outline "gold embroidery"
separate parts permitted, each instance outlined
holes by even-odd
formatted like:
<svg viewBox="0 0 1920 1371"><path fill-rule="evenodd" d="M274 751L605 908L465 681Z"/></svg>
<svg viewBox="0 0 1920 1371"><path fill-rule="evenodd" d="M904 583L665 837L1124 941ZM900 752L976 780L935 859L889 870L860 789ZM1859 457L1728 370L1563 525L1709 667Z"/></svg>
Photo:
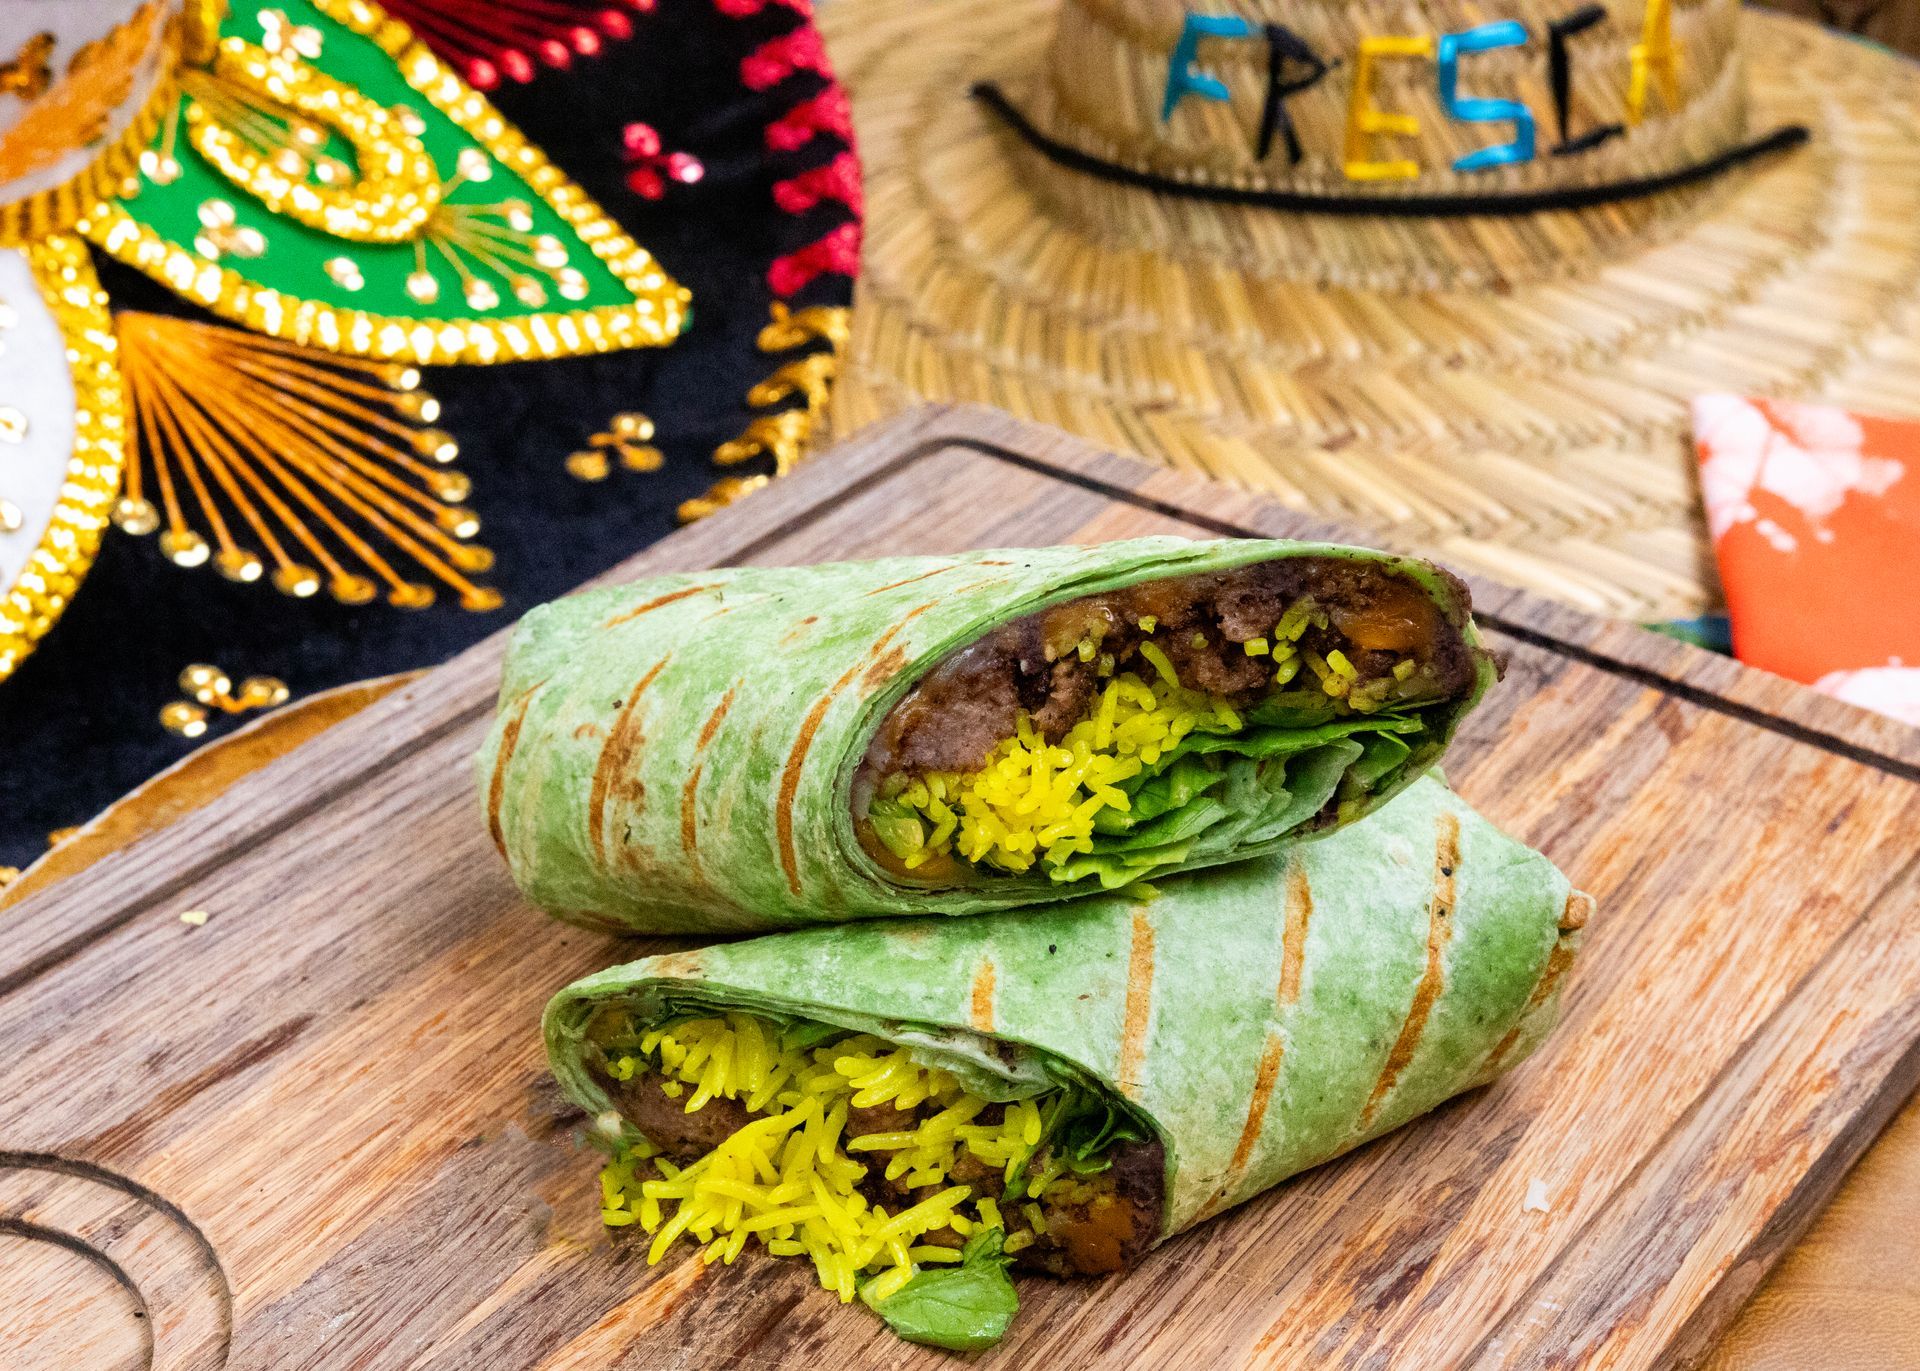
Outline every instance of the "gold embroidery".
<svg viewBox="0 0 1920 1371"><path fill-rule="evenodd" d="M174 244L109 201L93 207L77 227L102 249L178 291L188 299L260 333L332 352L386 361L477 364L592 354L671 342L685 325L690 294L668 278L657 262L497 112L487 100L455 75L407 26L359 0L312 0L316 10L353 33L367 37L388 55L407 84L502 164L509 166L536 191L635 297L630 303L504 319L410 319L288 297ZM401 129L416 132L403 111L396 115Z"/></svg>
<svg viewBox="0 0 1920 1371"><path fill-rule="evenodd" d="M636 412L623 412L612 417L607 430L593 434L588 448L572 453L566 460L565 466L568 473L583 481L604 481L611 469L608 453L612 453L626 469L647 472L659 470L664 461L663 454L649 443L655 433L655 424L646 415Z"/></svg>
<svg viewBox="0 0 1920 1371"><path fill-rule="evenodd" d="M210 259L217 260L226 255L247 259L259 258L266 252L266 240L258 230L248 226L237 225L237 212L231 202L215 198L203 202L196 211L202 231L195 238L195 249Z"/></svg>
<svg viewBox="0 0 1920 1371"><path fill-rule="evenodd" d="M440 405L419 387L415 368L326 355L227 328L141 312L118 316L122 358L135 423L124 496L114 519L129 534L159 533L163 555L185 568L208 563L237 583L266 579L284 594L305 598L324 588L339 602L361 605L381 594L400 608L423 608L437 598L431 585L402 573L397 561L456 591L461 606L480 612L501 604L499 592L468 579L492 566L492 553L470 542L479 520L461 504L471 490L467 476L444 467L458 451L448 434L431 427Z"/></svg>
<svg viewBox="0 0 1920 1371"><path fill-rule="evenodd" d="M799 460L803 446L813 427L813 413L807 409L796 409L754 418L740 436L720 445L713 454L714 460L723 465L734 465L764 454L774 459L776 477L786 475ZM761 390L757 385L751 395Z"/></svg>
<svg viewBox="0 0 1920 1371"><path fill-rule="evenodd" d="M228 674L211 664L191 664L183 670L178 679L179 688L190 698L171 702L159 711L160 722L167 731L188 739L198 738L207 731L210 708L231 714L275 707L290 699L290 691L282 680L269 676L252 676L241 681L237 693Z"/></svg>
<svg viewBox="0 0 1920 1371"><path fill-rule="evenodd" d="M102 138L115 110L125 105L144 61L157 43L156 27L163 17L159 0L150 0L119 26L75 52L59 82L41 82L41 90L11 126L0 134L0 183L16 180L47 167ZM30 71L13 79L33 83L37 75ZM52 53L50 43L41 57Z"/></svg>
<svg viewBox="0 0 1920 1371"><path fill-rule="evenodd" d="M760 409L798 398L803 406L754 417L739 436L721 445L713 453L715 463L733 466L765 454L775 463L772 478L765 475L723 477L703 495L682 503L677 514L684 523L700 519L767 485L771 479L786 475L799 463L825 408L850 332L850 311L846 307L816 306L792 312L782 301L772 304L770 322L758 333L757 346L764 352L782 352L824 341L829 348L784 363L748 391L748 403Z"/></svg>
<svg viewBox="0 0 1920 1371"><path fill-rule="evenodd" d="M757 346L764 352L787 351L818 341L828 342L836 353L846 347L850 334L851 322L850 309L840 306L811 306L792 312L783 302L775 301L771 308L771 321L763 327L757 339Z"/></svg>
<svg viewBox="0 0 1920 1371"><path fill-rule="evenodd" d="M123 191L135 172L138 150L150 142L178 95L172 76L175 38L192 46L205 40L207 23L218 21L213 11L226 0L190 0L179 24L146 36L159 47L160 75L119 136L103 147L85 169L63 184L0 205L0 244L27 244L73 226L94 203ZM101 119L89 124L85 116L97 95L92 86L106 83L117 47L111 53L96 42L78 52L70 66L99 63L107 55L106 68L78 86L67 80L50 87L19 120L0 137L0 168L14 158L41 166L62 147L71 152L87 144L81 133L99 137ZM144 21L143 11L101 41L112 46ZM129 73L138 62L138 55L127 60ZM18 173L0 170L0 182Z"/></svg>
<svg viewBox="0 0 1920 1371"><path fill-rule="evenodd" d="M45 93L52 81L52 71L49 59L55 47L54 34L44 31L28 38L11 61L0 65L0 94L14 94L27 101L35 100Z"/></svg>
<svg viewBox="0 0 1920 1371"><path fill-rule="evenodd" d="M269 53L300 57L317 61L322 55L325 35L311 25L293 24L283 10L267 9L259 12L257 17L263 31L262 46Z"/></svg>
<svg viewBox="0 0 1920 1371"><path fill-rule="evenodd" d="M756 474L745 477L728 476L720 478L703 495L685 500L678 508L678 517L683 522L692 522L705 517L770 484L772 478L764 474Z"/></svg>
<svg viewBox="0 0 1920 1371"><path fill-rule="evenodd" d="M494 284L468 270L469 260L506 279L516 299L533 309L546 305L550 285L565 300L579 300L589 292L585 275L570 264L566 247L556 236L532 233L531 207L515 199L492 205L448 204L444 198L415 242L415 269L406 283L409 295L423 304L437 300L441 286L426 251L430 245L456 273L466 303L474 309L493 309L500 303ZM492 174L491 162L476 148L462 151L456 176L445 185L446 196L466 182L485 182Z"/></svg>
<svg viewBox="0 0 1920 1371"><path fill-rule="evenodd" d="M26 415L13 406L0 405L0 444L16 445L25 440L29 426ZM17 506L0 494L0 533L14 533L23 525L23 515ZM17 315L12 307L0 300L0 334L11 328L17 323ZM0 350L4 350L4 344L0 344Z"/></svg>
<svg viewBox="0 0 1920 1371"><path fill-rule="evenodd" d="M184 71L180 83L189 97L184 112L189 142L216 171L277 214L325 234L351 241L394 243L416 238L440 203L442 188L434 161L418 137L405 131L394 114L381 104L291 55L274 54L236 37L223 39L211 70ZM352 167L326 151L336 134L352 152Z"/></svg>

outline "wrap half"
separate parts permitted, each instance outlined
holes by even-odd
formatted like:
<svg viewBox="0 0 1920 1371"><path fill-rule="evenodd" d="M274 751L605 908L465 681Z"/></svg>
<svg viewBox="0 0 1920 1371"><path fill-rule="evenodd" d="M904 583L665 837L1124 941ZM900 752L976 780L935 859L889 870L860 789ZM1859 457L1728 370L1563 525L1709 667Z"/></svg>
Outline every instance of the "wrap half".
<svg viewBox="0 0 1920 1371"><path fill-rule="evenodd" d="M909 913L974 913L1058 900L1261 854L1361 817L1433 763L1494 675L1460 582L1425 562L1355 548L1270 541L1155 538L1101 545L679 575L569 597L529 613L513 635L496 721L475 766L489 829L528 898L560 917L592 925L661 933L746 931Z"/></svg>
<svg viewBox="0 0 1920 1371"><path fill-rule="evenodd" d="M1423 778L1367 822L1273 857L1174 881L1151 903L1113 895L1032 911L961 920L899 920L781 935L640 960L584 979L555 996L544 1015L551 1066L566 1092L599 1118L617 1154L605 1177L608 1222L646 1227L657 1259L684 1233L729 1261L754 1232L773 1252L806 1256L843 1299L858 1291L900 1327L950 1299L915 1300L926 1283L981 1285L1005 1258L1068 1275L1121 1269L1157 1242L1405 1122L1522 1060L1549 1031L1590 904L1548 860L1497 831L1437 781ZM760 1077L744 1035L789 1049L787 1074ZM756 1162L748 1134L773 1131Z"/></svg>

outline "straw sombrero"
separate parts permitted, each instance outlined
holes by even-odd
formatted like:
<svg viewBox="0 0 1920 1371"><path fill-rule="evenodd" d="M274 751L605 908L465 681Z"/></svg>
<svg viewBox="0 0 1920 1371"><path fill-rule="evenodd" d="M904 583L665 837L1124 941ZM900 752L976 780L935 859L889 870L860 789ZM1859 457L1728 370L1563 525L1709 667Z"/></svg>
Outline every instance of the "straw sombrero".
<svg viewBox="0 0 1920 1371"><path fill-rule="evenodd" d="M1437 0L1006 0L993 4L841 0L822 11L830 48L853 94L871 211L849 362L833 405L841 432L920 397L984 401L1378 529L1385 537L1595 609L1644 618L1700 612L1718 595L1697 507L1685 405L1699 391L1810 395L1885 414L1920 407L1920 74L1896 55L1724 0L1503 1L1493 6Z"/></svg>

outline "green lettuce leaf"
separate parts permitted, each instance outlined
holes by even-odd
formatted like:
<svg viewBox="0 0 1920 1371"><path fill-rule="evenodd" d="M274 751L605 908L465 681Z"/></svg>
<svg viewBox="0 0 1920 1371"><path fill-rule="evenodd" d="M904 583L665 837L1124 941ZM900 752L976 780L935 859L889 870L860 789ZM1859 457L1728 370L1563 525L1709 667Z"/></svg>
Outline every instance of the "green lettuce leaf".
<svg viewBox="0 0 1920 1371"><path fill-rule="evenodd" d="M1126 811L1108 809L1100 811L1095 818L1095 831L1106 833L1121 833L1189 803L1220 782L1225 774L1198 757L1181 755L1175 758L1170 767L1144 780L1130 795L1131 807Z"/></svg>
<svg viewBox="0 0 1920 1371"><path fill-rule="evenodd" d="M1355 794L1363 794L1376 788L1410 756L1412 749L1403 739L1391 733L1376 733L1364 739L1362 756L1349 767L1346 774L1346 783Z"/></svg>
<svg viewBox="0 0 1920 1371"><path fill-rule="evenodd" d="M1094 852L1113 852L1132 851L1163 846L1195 838L1213 825L1228 817L1231 812L1228 806L1213 798L1200 796L1155 818L1133 827L1122 835L1099 835L1094 842Z"/></svg>
<svg viewBox="0 0 1920 1371"><path fill-rule="evenodd" d="M1004 1231L998 1228L978 1231L963 1248L961 1265L923 1269L891 1296L877 1302L866 1295L871 1283L861 1291L862 1298L902 1339L959 1352L979 1351L992 1346L1003 1337L1018 1309L1017 1294L1007 1271L1010 1260L1003 1251Z"/></svg>

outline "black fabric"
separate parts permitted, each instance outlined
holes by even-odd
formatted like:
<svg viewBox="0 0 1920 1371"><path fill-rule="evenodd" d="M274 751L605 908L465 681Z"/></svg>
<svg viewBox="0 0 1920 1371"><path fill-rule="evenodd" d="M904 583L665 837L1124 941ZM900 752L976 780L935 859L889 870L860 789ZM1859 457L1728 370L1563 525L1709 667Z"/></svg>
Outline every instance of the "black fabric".
<svg viewBox="0 0 1920 1371"><path fill-rule="evenodd" d="M673 346L563 361L426 370L423 386L444 403L441 425L458 439L482 527L478 539L499 556L483 580L506 595L498 611L463 611L448 593L424 611L286 598L263 584L232 585L207 567L183 571L161 557L155 541L110 530L98 559L70 610L0 690L0 865L23 866L46 850L49 830L83 822L134 785L258 714L213 715L207 736L195 744L164 731L157 718L187 664L214 663L236 680L259 673L284 679L297 699L330 686L439 662L673 530L677 503L704 491L720 473L709 454L750 419L744 393L775 364L754 345L772 303L768 265L849 219L847 208L831 201L796 217L775 208L772 183L827 161L845 145L827 135L790 154L767 151L764 127L827 83L804 72L760 93L741 87L740 60L764 42L805 22L784 5L729 18L709 0L663 0L652 15L635 15L635 37L527 84L494 91L495 103L693 291L693 328ZM668 464L655 474L616 470L604 483L584 484L565 473L563 460L623 409L651 415ZM705 163L705 179L649 203L625 187L620 131L635 119L654 125L668 149L690 151ZM99 273L115 307L206 318L143 276L102 259ZM851 281L830 274L790 298L794 306L849 303Z"/></svg>
<svg viewBox="0 0 1920 1371"><path fill-rule="evenodd" d="M1751 160L1804 145L1810 135L1807 127L1789 124L1702 162L1664 174L1588 186L1476 195L1322 195L1187 182L1109 162L1055 140L1034 126L996 85L986 81L972 86L970 93L1024 141L1055 163L1094 177L1155 192L1218 203L1350 217L1432 218L1454 216L1512 216L1559 210L1578 210L1663 193L1704 181Z"/></svg>

